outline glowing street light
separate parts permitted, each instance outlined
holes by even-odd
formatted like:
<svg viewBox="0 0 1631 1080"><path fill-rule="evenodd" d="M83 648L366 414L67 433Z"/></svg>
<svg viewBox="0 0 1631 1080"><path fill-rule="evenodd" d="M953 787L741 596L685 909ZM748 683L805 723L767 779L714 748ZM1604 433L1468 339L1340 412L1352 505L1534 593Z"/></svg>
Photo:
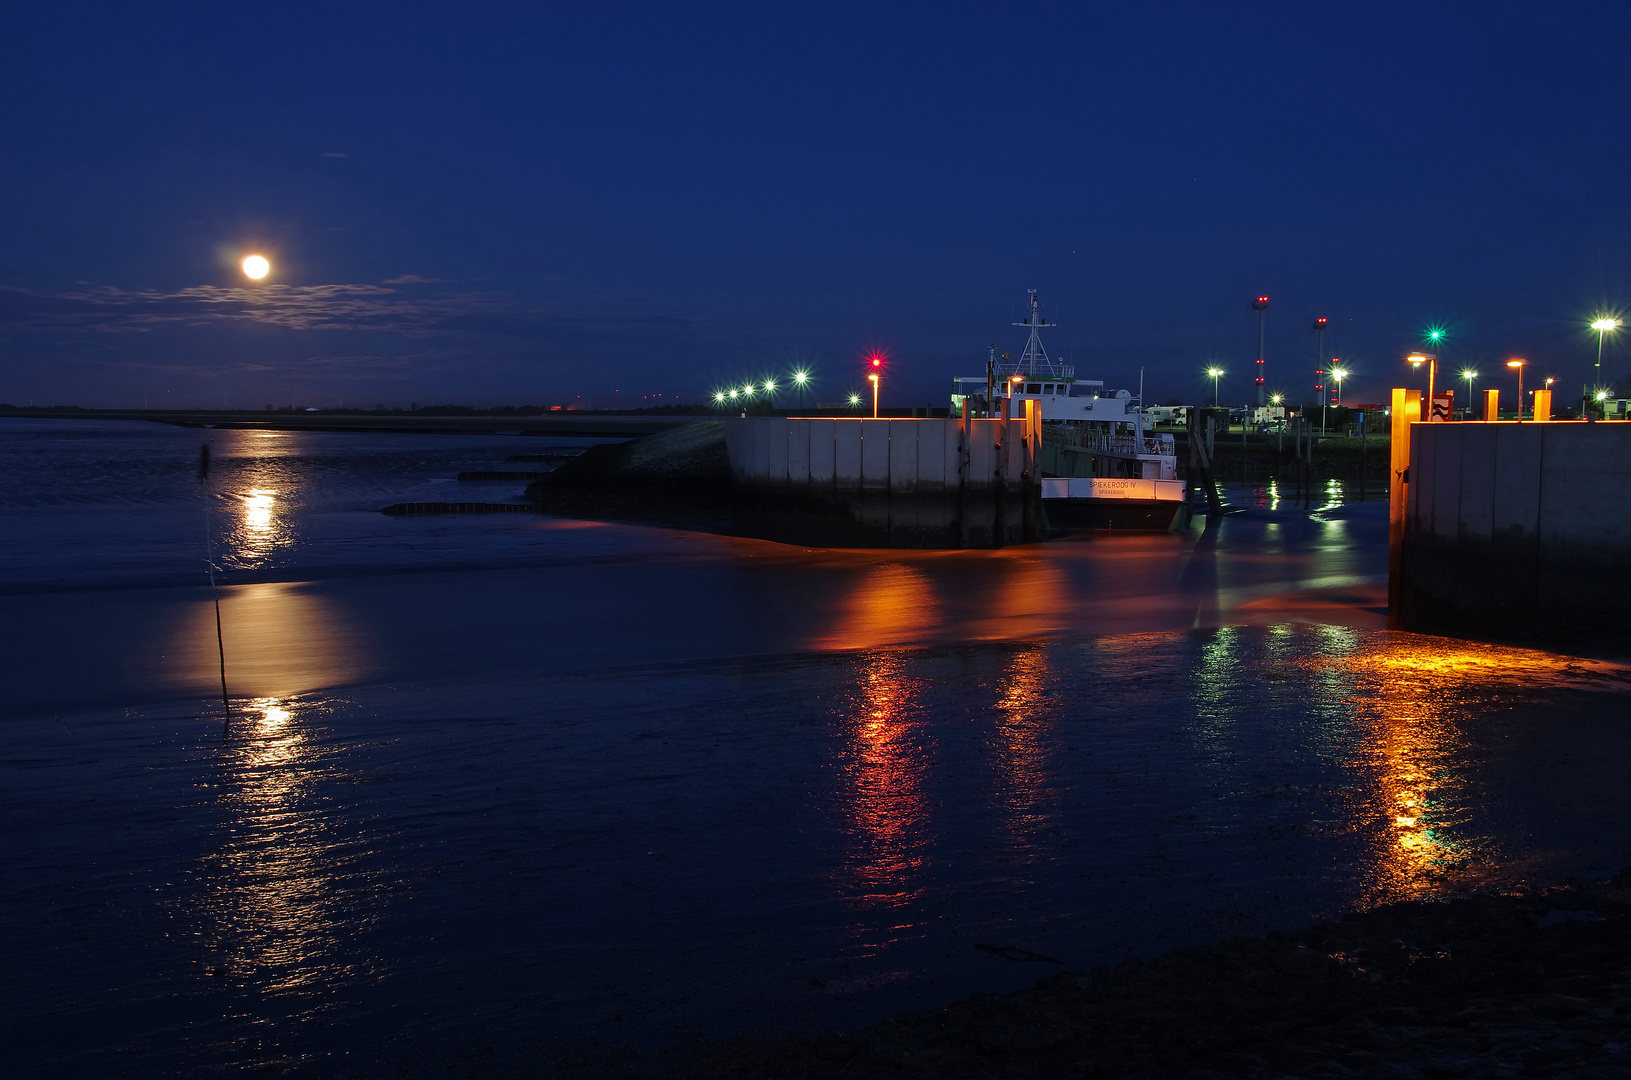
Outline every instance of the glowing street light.
<svg viewBox="0 0 1631 1080"><path fill-rule="evenodd" d="M1207 368L1207 374L1212 380L1214 384L1214 407L1218 407L1218 379L1224 372L1221 368L1213 367Z"/></svg>
<svg viewBox="0 0 1631 1080"><path fill-rule="evenodd" d="M861 399L860 395L856 393L851 393L849 396L849 402L850 406L855 407L860 405Z"/></svg>
<svg viewBox="0 0 1631 1080"><path fill-rule="evenodd" d="M1477 376L1477 372L1471 369L1462 369L1460 376L1466 384L1466 400L1463 412L1464 418L1470 418L1471 388L1471 383Z"/></svg>
<svg viewBox="0 0 1631 1080"><path fill-rule="evenodd" d="M883 354L875 351L869 357L870 371L866 378L872 383L873 397L873 418L879 418L879 396L881 381L881 369Z"/></svg>
<svg viewBox="0 0 1631 1080"><path fill-rule="evenodd" d="M1598 332L1599 342L1595 367L1595 380L1599 389L1602 389L1601 368L1601 360L1605 333L1616 331L1622 324L1620 320L1613 317L1605 316L1597 319L1591 324L1591 328ZM1600 396L1596 400L1606 400L1606 397Z"/></svg>
<svg viewBox="0 0 1631 1080"><path fill-rule="evenodd" d="M808 371L804 370L797 370L792 374L792 378L795 385L802 388L808 383L809 377Z"/></svg>
<svg viewBox="0 0 1631 1080"><path fill-rule="evenodd" d="M1342 383L1349 373L1346 369L1338 367L1332 369L1332 376L1337 385L1336 390L1336 403L1339 408L1341 404Z"/></svg>
<svg viewBox="0 0 1631 1080"><path fill-rule="evenodd" d="M1526 361L1520 358L1512 358L1507 361L1507 366L1516 370L1518 382L1518 399L1517 420L1521 423L1523 410L1523 371Z"/></svg>
<svg viewBox="0 0 1631 1080"><path fill-rule="evenodd" d="M1430 421L1432 414L1434 389L1436 376L1437 353L1415 352L1406 357L1407 362L1418 369L1425 363L1428 367L1427 408L1427 417Z"/></svg>

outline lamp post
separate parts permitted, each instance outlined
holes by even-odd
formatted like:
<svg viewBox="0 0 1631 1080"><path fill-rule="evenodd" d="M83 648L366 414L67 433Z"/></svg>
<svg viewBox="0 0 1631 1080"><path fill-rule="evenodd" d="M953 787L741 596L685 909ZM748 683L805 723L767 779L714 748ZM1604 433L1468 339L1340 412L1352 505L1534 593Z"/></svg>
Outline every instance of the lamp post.
<svg viewBox="0 0 1631 1080"><path fill-rule="evenodd" d="M1222 369L1215 367L1207 368L1207 374L1212 380L1214 384L1214 407L1218 407L1218 378L1224 373Z"/></svg>
<svg viewBox="0 0 1631 1080"><path fill-rule="evenodd" d="M764 383L763 386L767 399L767 403L773 411L774 405L774 395L776 388L774 380L767 379Z"/></svg>
<svg viewBox="0 0 1631 1080"><path fill-rule="evenodd" d="M1523 371L1526 361L1520 358L1512 358L1507 361L1507 366L1516 370L1517 374L1518 396L1517 419L1521 424L1523 409Z"/></svg>
<svg viewBox="0 0 1631 1080"><path fill-rule="evenodd" d="M1601 367L1601 361L1605 333L1617 330L1621 325L1621 321L1616 318L1604 316L1596 320L1590 326L1598 332L1599 340L1595 366L1595 383L1598 390L1602 390ZM1606 396L1599 395L1597 401L1606 400Z"/></svg>
<svg viewBox="0 0 1631 1080"><path fill-rule="evenodd" d="M1464 414L1464 419L1470 419L1471 383L1478 373L1470 369L1462 369L1460 376L1466 384L1467 396L1463 412Z"/></svg>
<svg viewBox="0 0 1631 1080"><path fill-rule="evenodd" d="M879 413L879 396L880 378L878 373L872 373L867 376L868 380L872 383L873 395L873 417L878 419Z"/></svg>
<svg viewBox="0 0 1631 1080"><path fill-rule="evenodd" d="M1432 417L1433 396L1436 374L1436 367L1437 357L1436 353L1415 352L1405 358L1413 367L1420 368L1424 362L1428 367L1427 408L1426 418L1430 421Z"/></svg>
<svg viewBox="0 0 1631 1080"><path fill-rule="evenodd" d="M861 396L856 393L851 393L848 400L849 404L852 408L859 407L861 402Z"/></svg>
<svg viewBox="0 0 1631 1080"><path fill-rule="evenodd" d="M1328 319L1324 317L1319 317L1314 320L1312 327L1316 334L1316 382L1314 387L1317 397L1323 402L1326 396L1326 389L1324 381L1326 358L1324 357L1323 336L1328 324Z"/></svg>
<svg viewBox="0 0 1631 1080"><path fill-rule="evenodd" d="M1255 382L1255 403L1260 406L1264 404L1266 391L1264 345L1264 331L1266 312L1270 298L1264 294L1253 299L1252 307L1259 314L1259 327Z"/></svg>
<svg viewBox="0 0 1631 1080"><path fill-rule="evenodd" d="M1340 409L1341 403L1342 383L1348 373L1345 369L1338 367L1332 369L1332 376L1336 383L1336 404Z"/></svg>

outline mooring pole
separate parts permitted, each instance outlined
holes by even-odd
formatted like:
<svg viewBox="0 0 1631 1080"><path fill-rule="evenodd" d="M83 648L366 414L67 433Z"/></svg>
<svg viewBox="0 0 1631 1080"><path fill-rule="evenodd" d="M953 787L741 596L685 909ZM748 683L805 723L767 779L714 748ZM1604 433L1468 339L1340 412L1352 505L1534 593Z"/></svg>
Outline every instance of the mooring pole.
<svg viewBox="0 0 1631 1080"><path fill-rule="evenodd" d="M1421 419L1421 395L1419 391L1394 388L1392 394L1390 446L1389 521L1389 625L1398 626L1401 618L1404 594L1403 561L1409 478L1411 426Z"/></svg>
<svg viewBox="0 0 1631 1080"><path fill-rule="evenodd" d="M969 401L966 396L963 401L958 434L958 458L957 465L958 487L958 513L959 541L962 548L969 548L969 522L968 518L971 420L971 410Z"/></svg>

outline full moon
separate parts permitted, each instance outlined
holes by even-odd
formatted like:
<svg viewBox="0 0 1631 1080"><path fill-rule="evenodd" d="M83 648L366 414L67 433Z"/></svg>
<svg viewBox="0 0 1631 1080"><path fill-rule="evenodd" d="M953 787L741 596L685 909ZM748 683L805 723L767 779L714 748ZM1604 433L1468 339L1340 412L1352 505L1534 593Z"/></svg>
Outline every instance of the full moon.
<svg viewBox="0 0 1631 1080"><path fill-rule="evenodd" d="M267 276L270 270L270 265L267 259L259 255L251 255L244 258L241 265L244 274L251 279L260 280Z"/></svg>

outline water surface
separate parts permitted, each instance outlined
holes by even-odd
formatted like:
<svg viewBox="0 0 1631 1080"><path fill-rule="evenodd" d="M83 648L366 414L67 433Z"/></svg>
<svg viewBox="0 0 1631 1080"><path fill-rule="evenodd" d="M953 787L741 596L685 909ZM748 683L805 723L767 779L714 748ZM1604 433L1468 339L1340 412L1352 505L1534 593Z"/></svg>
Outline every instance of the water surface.
<svg viewBox="0 0 1631 1080"><path fill-rule="evenodd" d="M1231 491L1238 512L1184 536L1098 536L990 552L855 552L805 549L659 528L530 517L384 518L376 509L394 501L519 498L519 484L459 485L457 471L493 468L549 439L208 432L82 422L8 421L1 426L0 614L13 629L0 722L0 914L9 960L0 975L0 1063L15 1074L164 1076L270 1067L295 1075L521 1073L571 1060L650 1066L686 1037L857 1024L983 991L1386 901L1607 872L1631 861L1629 682L1617 665L1390 632L1383 616L1385 506L1347 501L1339 487L1293 497L1264 488ZM224 731L219 679L223 653L233 712ZM196 451L207 436L215 464L200 484Z"/></svg>

